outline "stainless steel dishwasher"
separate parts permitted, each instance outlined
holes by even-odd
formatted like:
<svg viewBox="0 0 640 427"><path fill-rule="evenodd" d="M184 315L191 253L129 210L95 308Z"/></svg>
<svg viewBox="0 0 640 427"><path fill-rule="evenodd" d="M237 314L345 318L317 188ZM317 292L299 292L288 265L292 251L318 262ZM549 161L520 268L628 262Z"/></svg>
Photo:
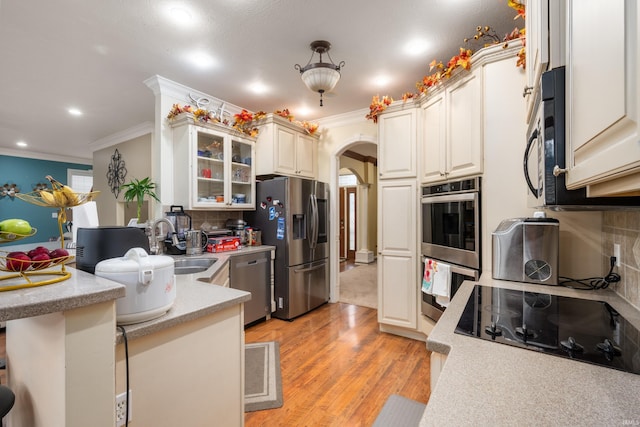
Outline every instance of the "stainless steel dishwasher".
<svg viewBox="0 0 640 427"><path fill-rule="evenodd" d="M235 255L230 257L230 270L229 274L230 280L229 286L232 288L246 291L252 294L251 300L244 303L244 322L245 326L267 316L270 312L269 292L270 286L270 251L265 251L242 255Z"/></svg>

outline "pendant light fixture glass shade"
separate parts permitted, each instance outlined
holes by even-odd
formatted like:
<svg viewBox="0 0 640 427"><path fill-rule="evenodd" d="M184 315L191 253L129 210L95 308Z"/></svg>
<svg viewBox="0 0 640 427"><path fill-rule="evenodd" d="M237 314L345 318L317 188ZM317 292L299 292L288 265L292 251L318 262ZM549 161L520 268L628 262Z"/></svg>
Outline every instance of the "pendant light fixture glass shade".
<svg viewBox="0 0 640 427"><path fill-rule="evenodd" d="M297 63L294 68L300 71L302 80L309 89L320 94L320 106L323 106L323 94L332 90L336 85L340 78L340 69L345 64L343 60L339 65L335 65L329 56L328 51L331 45L326 41L315 41L311 43L310 47L314 53L318 53L320 58L318 63L310 63L313 58L313 53L306 67L302 67ZM329 58L330 63L322 61L322 56L325 52Z"/></svg>

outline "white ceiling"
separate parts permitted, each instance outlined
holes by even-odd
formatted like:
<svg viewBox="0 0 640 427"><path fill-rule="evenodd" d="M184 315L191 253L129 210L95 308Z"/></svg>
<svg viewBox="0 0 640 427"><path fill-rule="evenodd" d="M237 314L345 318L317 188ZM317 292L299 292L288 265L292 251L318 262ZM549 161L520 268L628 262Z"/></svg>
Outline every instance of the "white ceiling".
<svg viewBox="0 0 640 427"><path fill-rule="evenodd" d="M397 100L405 91L415 91L415 83L429 72L429 64L434 58L446 62L457 53L465 37L474 35L477 25L491 25L502 36L516 26L523 27L523 20L514 21L515 11L507 6L507 0L290 0L106 0L0 0L0 154L16 152L16 141L22 140L30 144L25 150L42 155L56 155L73 159L90 159L101 142L113 135L154 119L154 99L151 91L142 81L156 74L250 110L270 112L288 107L298 120L312 120L367 108L373 95L390 95ZM305 65L311 56L310 42L321 39L332 43L331 57L336 64L345 61L341 80L333 92L325 95L325 107L319 108L319 96L305 88L293 64ZM177 2L190 9L194 23L182 29L166 19L165 8ZM203 71L183 59L194 50L205 51L214 58L214 66ZM411 57L404 49L409 41L423 39L429 47L422 54ZM249 91L246 86L259 81L269 90L260 96ZM391 80L384 88L375 85L375 77L386 75ZM67 111L71 106L82 110L83 116L73 117Z"/></svg>

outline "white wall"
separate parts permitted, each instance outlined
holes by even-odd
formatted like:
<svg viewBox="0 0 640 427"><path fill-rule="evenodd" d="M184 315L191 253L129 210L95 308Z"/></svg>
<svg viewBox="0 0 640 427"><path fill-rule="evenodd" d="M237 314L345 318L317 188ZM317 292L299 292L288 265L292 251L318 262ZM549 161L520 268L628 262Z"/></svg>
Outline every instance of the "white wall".
<svg viewBox="0 0 640 427"><path fill-rule="evenodd" d="M525 106L522 96L522 89L525 85L525 74L520 70L515 70L515 61L505 60L486 65L484 77L485 81L484 106L485 121L484 136L484 171L482 185L482 229L483 274L491 272L491 234L503 219L532 216L535 210L527 207L527 187L523 173L523 160L526 143ZM601 251L601 240L602 212L559 212L545 211L548 217L557 218L560 222L560 275L579 278L602 274Z"/></svg>

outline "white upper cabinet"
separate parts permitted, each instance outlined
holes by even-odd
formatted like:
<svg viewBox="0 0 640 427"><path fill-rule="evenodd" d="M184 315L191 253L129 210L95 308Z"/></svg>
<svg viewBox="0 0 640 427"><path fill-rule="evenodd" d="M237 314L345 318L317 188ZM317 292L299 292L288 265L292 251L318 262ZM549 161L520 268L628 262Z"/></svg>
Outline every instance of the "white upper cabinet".
<svg viewBox="0 0 640 427"><path fill-rule="evenodd" d="M640 116L640 34L638 27L640 8L635 0L610 0L606 2L598 0L569 0L567 12L568 21L567 52L567 136L570 167L567 178L567 186L571 189L588 186L590 196L640 193L640 136L638 131Z"/></svg>
<svg viewBox="0 0 640 427"><path fill-rule="evenodd" d="M526 54L526 74L527 80L523 95L526 101L526 123L529 123L532 117L535 100L539 95L541 74L549 69L562 66L566 64L565 51L565 43L566 0L526 0L526 44L525 48Z"/></svg>
<svg viewBox="0 0 640 427"><path fill-rule="evenodd" d="M527 81L524 93L527 105L526 114L526 123L529 123L533 110L535 96L538 96L539 84L542 72L547 70L547 66L549 61L549 48L548 39L549 35L548 26L548 17L549 5L548 0L527 0L526 9L526 29L527 33L526 54L526 62L527 60L526 73Z"/></svg>
<svg viewBox="0 0 640 427"><path fill-rule="evenodd" d="M445 91L443 90L438 93L431 96L423 106L422 118L421 160L421 180L423 183L441 180L445 176L446 154L446 121L445 98Z"/></svg>
<svg viewBox="0 0 640 427"><path fill-rule="evenodd" d="M417 177L417 158L416 154L417 142L417 109L407 102L390 106L387 112L379 116L378 121L379 138L378 151L378 166L380 179L385 179Z"/></svg>
<svg viewBox="0 0 640 427"><path fill-rule="evenodd" d="M275 174L293 176L315 179L317 175L317 148L319 136L313 135L308 135L304 129L277 115L269 114L265 120L265 124L261 125L256 145L257 160L256 165L256 175L268 175Z"/></svg>
<svg viewBox="0 0 640 427"><path fill-rule="evenodd" d="M172 121L173 132L174 186L174 204L183 206L187 210L204 209L216 210L239 209L255 209L255 174L253 166L255 158L255 142L252 138L246 137L226 126L215 124L200 124L194 121L192 116L186 114Z"/></svg>
<svg viewBox="0 0 640 427"><path fill-rule="evenodd" d="M483 147L482 134L483 113L482 108L482 67L480 66L469 72L464 71L454 82L428 96L422 106L422 137L420 142L421 162L421 182L426 183L479 174L482 172L482 151Z"/></svg>

